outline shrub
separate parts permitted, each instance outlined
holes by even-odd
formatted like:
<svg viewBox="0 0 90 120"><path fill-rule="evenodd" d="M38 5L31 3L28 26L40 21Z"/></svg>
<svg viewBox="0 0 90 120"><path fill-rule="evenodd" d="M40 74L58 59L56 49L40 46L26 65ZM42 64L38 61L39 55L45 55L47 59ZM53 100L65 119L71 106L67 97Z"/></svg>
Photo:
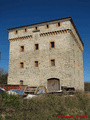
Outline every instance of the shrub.
<svg viewBox="0 0 90 120"><path fill-rule="evenodd" d="M90 91L90 82L86 82L84 83L85 89L85 91Z"/></svg>
<svg viewBox="0 0 90 120"><path fill-rule="evenodd" d="M6 118L6 120L25 120L23 119L30 120L60 120L58 119L63 120L63 118L58 118L58 115L68 116L72 115L74 116L73 120L77 120L77 118L75 118L76 115L81 116L85 115L89 117L88 118L87 120L89 120L90 116L90 92L84 92L86 93L78 92L73 96L69 96L65 97L64 95L62 96L54 94L47 94L39 95L36 97L31 99L25 100L27 99L22 99L21 97L17 96L4 94L0 94L0 120ZM66 120L68 119L70 118L66 118ZM83 119L85 120L85 118Z"/></svg>

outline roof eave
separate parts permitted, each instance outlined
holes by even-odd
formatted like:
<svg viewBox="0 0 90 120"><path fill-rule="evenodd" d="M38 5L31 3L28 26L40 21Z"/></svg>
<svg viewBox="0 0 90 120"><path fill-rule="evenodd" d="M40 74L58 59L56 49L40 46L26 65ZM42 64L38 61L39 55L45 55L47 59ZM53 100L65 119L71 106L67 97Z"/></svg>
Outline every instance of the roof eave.
<svg viewBox="0 0 90 120"><path fill-rule="evenodd" d="M47 21L33 24L22 26L13 28L9 28L8 31L8 32L14 30L16 30L22 28L33 27L37 25L40 25L53 22L62 21L70 20L74 27L79 38L83 46L84 46L84 43L82 41L80 36L74 23L70 15L69 17L58 19Z"/></svg>

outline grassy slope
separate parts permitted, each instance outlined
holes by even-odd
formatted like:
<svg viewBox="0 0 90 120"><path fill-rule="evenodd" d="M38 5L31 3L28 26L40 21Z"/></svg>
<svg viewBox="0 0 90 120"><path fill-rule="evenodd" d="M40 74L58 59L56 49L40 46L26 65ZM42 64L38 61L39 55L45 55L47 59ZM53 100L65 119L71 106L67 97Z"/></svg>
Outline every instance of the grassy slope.
<svg viewBox="0 0 90 120"><path fill-rule="evenodd" d="M49 95L51 94L45 95L40 95L37 97L30 100L25 100L21 98L18 96L11 96L13 95L8 96L5 94L6 95L1 94L3 95L0 94L0 120L3 120L5 117L5 120L63 120L62 118L58 118L58 115L65 115L63 116L70 115L76 116L77 115L81 116L85 115L88 116L88 120L90 119L90 92L86 92L84 93L78 93L71 97L69 95L69 97L54 95ZM76 117L72 118L63 118L66 120L70 119L71 120L79 120L79 118L75 118ZM85 118L81 118L84 120L85 120Z"/></svg>

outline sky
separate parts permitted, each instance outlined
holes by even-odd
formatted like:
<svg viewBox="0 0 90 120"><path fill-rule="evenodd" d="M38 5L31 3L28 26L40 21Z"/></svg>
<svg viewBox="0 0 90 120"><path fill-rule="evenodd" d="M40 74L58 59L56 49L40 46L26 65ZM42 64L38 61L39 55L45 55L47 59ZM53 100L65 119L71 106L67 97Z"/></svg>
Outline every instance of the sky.
<svg viewBox="0 0 90 120"><path fill-rule="evenodd" d="M0 64L0 68L4 68L7 72L8 71L9 61L9 48L8 33L7 29L17 27L31 24L36 23L42 22L50 20L58 19L66 17L71 16L74 22L82 40L84 44L83 60L84 68L84 81L89 81L90 83L90 28L90 0L13 0L0 0L0 49L1 55Z"/></svg>

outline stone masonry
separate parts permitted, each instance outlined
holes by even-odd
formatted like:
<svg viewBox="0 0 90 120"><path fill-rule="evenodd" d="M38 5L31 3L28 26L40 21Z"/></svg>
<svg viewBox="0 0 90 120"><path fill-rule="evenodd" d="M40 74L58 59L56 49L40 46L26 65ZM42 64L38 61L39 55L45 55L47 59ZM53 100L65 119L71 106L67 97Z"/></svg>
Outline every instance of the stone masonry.
<svg viewBox="0 0 90 120"><path fill-rule="evenodd" d="M80 37L71 17L67 17L67 18L58 19L34 24L8 29L9 35L10 46L9 57L9 69L8 84L16 85L20 84L20 80L22 80L24 85L35 86L39 86L44 85L48 90L47 85L47 80L51 78L56 78L60 80L59 85L61 90L61 86L73 87L77 90L84 90L84 85L83 66L83 43ZM54 48L50 47L50 42L54 42ZM24 50L23 52L19 51L21 46L24 46ZM54 67L51 64L51 60L54 59L55 63ZM38 61L38 67L35 66L35 61ZM38 48L36 51L35 47L35 44L38 44ZM23 68L20 67L21 61L23 64Z"/></svg>

